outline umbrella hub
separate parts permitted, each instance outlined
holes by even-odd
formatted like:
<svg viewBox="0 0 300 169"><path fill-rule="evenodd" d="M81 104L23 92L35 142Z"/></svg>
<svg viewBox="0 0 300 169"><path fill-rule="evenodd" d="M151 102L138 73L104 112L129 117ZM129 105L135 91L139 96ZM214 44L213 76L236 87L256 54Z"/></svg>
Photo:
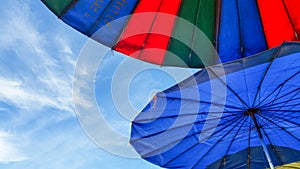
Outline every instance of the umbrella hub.
<svg viewBox="0 0 300 169"><path fill-rule="evenodd" d="M247 109L244 113L245 115L249 115L253 121L258 134L259 138L262 138L263 137L260 129L262 127L260 126L259 125L257 121L257 119L255 115L255 114L259 113L259 109L257 108L251 108Z"/></svg>
<svg viewBox="0 0 300 169"><path fill-rule="evenodd" d="M259 110L258 108L251 108L247 109L244 113L244 115L247 115L252 116L260 111Z"/></svg>

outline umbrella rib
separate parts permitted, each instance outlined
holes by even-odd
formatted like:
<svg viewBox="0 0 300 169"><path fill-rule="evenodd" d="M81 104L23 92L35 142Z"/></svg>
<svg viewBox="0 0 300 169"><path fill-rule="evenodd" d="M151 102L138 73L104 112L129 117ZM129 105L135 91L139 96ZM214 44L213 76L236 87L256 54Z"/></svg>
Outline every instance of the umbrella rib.
<svg viewBox="0 0 300 169"><path fill-rule="evenodd" d="M219 97L218 95L214 94L211 93L205 90L203 90L199 89L199 92L201 92L209 94L210 96L214 96ZM244 109L237 107L225 105L228 107L231 107L232 108L244 110ZM225 98L229 100L226 101L234 104L236 104L236 102L228 99L229 98ZM200 102L201 101L189 99L185 99L185 100L194 101ZM211 102L210 102L206 102L204 103L211 104ZM169 98L176 98L174 97L166 97ZM177 97L176 99L178 99Z"/></svg>
<svg viewBox="0 0 300 169"><path fill-rule="evenodd" d="M299 105L300 103L294 103L288 104L285 102L281 102L281 103L275 106L274 104L274 106L270 105L265 107L262 107L262 110L276 110L278 111L282 109L280 108L288 107L292 107L290 106L294 107ZM299 111L297 110L285 109L287 110L281 110L284 111L291 111L289 110L294 111ZM296 101L298 100L299 102L300 98L296 98L298 99L293 99L290 101Z"/></svg>
<svg viewBox="0 0 300 169"><path fill-rule="evenodd" d="M286 105L288 102L287 102L283 105L281 105L279 109L283 108L285 105L285 107L289 107L288 110L289 111L300 112L297 110L291 110L294 108L299 105L300 105L300 103L298 103ZM271 107L274 108L278 108L276 107ZM299 99L294 99L297 100Z"/></svg>
<svg viewBox="0 0 300 169"><path fill-rule="evenodd" d="M248 108L248 105L246 103L234 90L225 82L212 70L209 68L206 69L209 70L222 84L233 93L244 106L244 108Z"/></svg>
<svg viewBox="0 0 300 169"><path fill-rule="evenodd" d="M103 16L105 12L108 8L109 6L110 8L110 5L114 2L111 0L107 5L106 7L97 18L96 20L97 21L93 23L88 29L86 33L89 35L93 34L91 32L95 27L96 29L97 25L103 17Z"/></svg>
<svg viewBox="0 0 300 169"><path fill-rule="evenodd" d="M142 54L145 48L145 46L149 39L150 35L149 31L150 32L151 32L153 28L154 24L156 20L160 9L161 9L163 2L163 0L160 0L160 2L156 12L155 11L155 15L151 24L149 28L149 30L146 36L146 38L143 43L141 47L140 52L138 56L138 59L141 59Z"/></svg>
<svg viewBox="0 0 300 169"><path fill-rule="evenodd" d="M300 88L299 88L296 89L291 91L283 95L278 98L277 97L275 101L279 99L283 98L289 95L294 93L295 92L296 92L290 99L296 96L300 91L299 89L300 89ZM260 107L267 106L273 106L271 105L270 105L272 101L271 101L267 103L266 103L262 106Z"/></svg>
<svg viewBox="0 0 300 169"><path fill-rule="evenodd" d="M209 95L219 97L215 94L212 95L212 93L210 93L205 90L199 90L202 92L209 94ZM226 101L234 104L236 104L236 102L228 99L229 98L225 98L229 100Z"/></svg>
<svg viewBox="0 0 300 169"><path fill-rule="evenodd" d="M194 116L196 114L201 114L199 113L192 113L188 114L178 115L164 116L149 118L145 119L137 120L134 122L140 123L144 123L148 121L159 120L157 119L173 118L188 116ZM230 112L202 112L200 113L204 115L205 114L211 113L209 114L216 114L225 113L233 115L238 115L238 113L232 113L234 112L238 112L242 113L244 111L234 111ZM170 110L169 108L168 111Z"/></svg>
<svg viewBox="0 0 300 169"><path fill-rule="evenodd" d="M293 19L284 0L281 0L283 4L284 8L289 20L290 24L291 25L294 32L294 38L297 40L299 40L298 34L295 26L293 22Z"/></svg>
<svg viewBox="0 0 300 169"><path fill-rule="evenodd" d="M261 114L256 114L259 116L268 121L274 125L278 127L289 134L290 135L297 140L300 141L300 138L296 137L295 135L290 132L286 130L284 130L286 129L280 126L276 123L272 121L267 118L264 118L266 117L259 115Z"/></svg>
<svg viewBox="0 0 300 169"><path fill-rule="evenodd" d="M251 143L251 133L252 129L251 131L252 125L251 121L252 122L251 118L247 118L249 119L249 127L248 131L249 129L248 138L248 142L247 157L247 168L250 169L251 165L250 161L251 159L251 147L250 149Z"/></svg>
<svg viewBox="0 0 300 169"><path fill-rule="evenodd" d="M276 51L276 52L272 58L271 58L268 66L264 73L264 74L260 82L256 93L254 99L252 107L254 107L254 105L256 101L257 97L260 92L261 88L261 86L265 78L273 63L274 59L278 56L279 56L281 49L282 48L278 48Z"/></svg>
<svg viewBox="0 0 300 169"><path fill-rule="evenodd" d="M219 39L218 41L220 26L220 17L222 9L221 7L222 5L222 0L216 0L215 3L216 8L215 11L216 16L215 20L215 24L214 31L215 31L214 36L214 44L213 44L218 51L219 47Z"/></svg>
<svg viewBox="0 0 300 169"><path fill-rule="evenodd" d="M295 113L299 113L300 111L300 110L292 110L293 108L300 105L300 103L299 103L292 105L287 105L291 107L288 109L283 110L279 108L282 108L282 106L276 107L272 107L275 109L263 109L260 111L265 112L279 112L283 113L281 112L293 114ZM282 114L285 115L287 114Z"/></svg>
<svg viewBox="0 0 300 169"><path fill-rule="evenodd" d="M211 105L212 103L212 105L221 106L225 106L222 104L209 102L197 100L188 99L184 99L172 97L165 97L168 98L176 100L182 100L194 102L199 103L199 102L205 104ZM233 106L230 106L226 105L226 107L237 109L242 110L243 110L245 109Z"/></svg>
<svg viewBox="0 0 300 169"><path fill-rule="evenodd" d="M292 108L296 106L300 105L300 103L293 103L295 104L290 104L286 105L287 104L275 106L271 107L272 106L265 107L267 111L269 107L272 111L272 109L276 109L280 110L280 108L283 108L285 106L285 107L289 107L292 106ZM298 100L297 98L296 100Z"/></svg>
<svg viewBox="0 0 300 169"><path fill-rule="evenodd" d="M300 105L300 103L294 103L296 104L292 104L286 105L287 104L277 107L271 107L274 108L279 108L278 111L287 112L299 112L299 110L296 110L294 109L295 107ZM289 107L287 108L289 109L285 110L280 109L284 107L282 106Z"/></svg>
<svg viewBox="0 0 300 169"><path fill-rule="evenodd" d="M269 99L270 95L271 97L273 93L279 89L278 93L276 95L275 99L272 101L274 102L279 94L281 90L289 80L293 79L296 75L300 73L300 71L298 71L298 72L286 80L276 87L276 89L275 89L271 92L270 93L270 94L261 101L259 102L263 103L268 97Z"/></svg>
<svg viewBox="0 0 300 169"><path fill-rule="evenodd" d="M62 13L57 17L61 19L63 15L65 15L66 12L76 4L78 0L72 0L67 6L65 9L63 9Z"/></svg>
<svg viewBox="0 0 300 169"><path fill-rule="evenodd" d="M283 91L281 91L283 87L283 84L280 88L280 89L277 93L274 99L273 100L268 102L264 104L264 106L268 105L272 105L271 106L275 103L275 101L279 99L287 96L300 89L300 88L298 88L289 92L286 94L282 96L281 95L278 99L279 94ZM274 91L272 92L270 93L269 98L273 93L274 92L276 91ZM262 103L268 98L266 98L262 101L260 102Z"/></svg>
<svg viewBox="0 0 300 169"><path fill-rule="evenodd" d="M173 158L163 165L164 166L168 165L170 163L178 158L182 155L186 153L188 151L189 151L199 144L199 142L197 142L197 143L188 148L186 151L182 152L175 157ZM182 139L183 140L196 135L196 134L200 134L199 133L198 131L197 133L195 133L189 136ZM220 129L220 131L221 131L228 127L228 126L232 126L230 125L227 126ZM241 121L242 118L237 117L234 119L239 119ZM200 133L202 132L201 130ZM215 133L212 135L213 136ZM230 129L229 131L231 131ZM173 141L172 143L174 143Z"/></svg>
<svg viewBox="0 0 300 169"><path fill-rule="evenodd" d="M268 112L266 111L280 112L288 112L293 113L300 112L300 110L281 110L277 109L279 110L269 109L263 109L260 111L264 111ZM298 104L297 103L297 105L298 105ZM294 106L295 106L295 105L294 104ZM293 107L292 106L292 108L293 108Z"/></svg>
<svg viewBox="0 0 300 169"><path fill-rule="evenodd" d="M243 78L245 82L246 90L247 91L249 91L247 80L248 79L244 77L246 77L244 64L242 64L243 70L242 70L244 78ZM250 97L248 93L247 96L249 105L250 103Z"/></svg>
<svg viewBox="0 0 300 169"><path fill-rule="evenodd" d="M295 101L300 99L300 97L296 98L293 98L295 95L291 97L288 102L286 101L284 101L276 103L278 105L283 104L282 106L278 106L276 107L281 107L286 106L287 103L291 101ZM275 104L273 103L271 104L270 104L262 106L262 108L273 108L275 107L271 107Z"/></svg>
<svg viewBox="0 0 300 169"><path fill-rule="evenodd" d="M270 105L274 105L274 104L277 99L277 98L281 92L283 88L283 84L278 91L272 102L271 104L270 102ZM264 101L261 101L262 104ZM274 90L274 92L275 92L275 91ZM270 97L270 96L269 95L269 97Z"/></svg>
<svg viewBox="0 0 300 169"><path fill-rule="evenodd" d="M197 7L198 5L196 12L196 16L194 20L194 24L195 26L193 28L191 43L191 47L189 49L189 57L191 60L192 54L192 53L194 45L195 40L196 30L197 23L199 19L199 14L201 2L201 0L198 0Z"/></svg>
<svg viewBox="0 0 300 169"><path fill-rule="evenodd" d="M261 126L265 126L265 128L267 128L275 130L275 129L272 123L271 122L264 119L263 119L261 123ZM272 115L268 116L268 118L274 120L272 121L276 121L276 123L279 123L284 121L283 118L279 118L279 119L274 116L270 116ZM284 128L287 129L287 127Z"/></svg>
<svg viewBox="0 0 300 169"><path fill-rule="evenodd" d="M239 119L239 122L232 128L236 128L240 123L241 125L242 118L243 120L244 118L243 122L245 122L247 118L246 117L248 116L243 116L243 119L242 117L240 121ZM204 157L203 155L201 158L197 160L197 161L192 167L192 169L194 169L198 164ZM213 148L215 146L219 143L218 142L216 143L212 146L211 147L205 154L208 154ZM228 130L230 131L228 132L222 136L223 137L219 140L221 140L227 136L232 130Z"/></svg>
<svg viewBox="0 0 300 169"><path fill-rule="evenodd" d="M295 77L300 73L300 71L298 71L298 72L294 74L279 85L271 92L270 93L269 95L265 97L261 102L260 100L261 104L263 102L268 98L276 91L279 89L280 89L279 92L282 88L287 82ZM277 94L278 95L280 92L277 93ZM277 98L277 97L278 96L274 97Z"/></svg>
<svg viewBox="0 0 300 169"><path fill-rule="evenodd" d="M297 126L300 126L300 124L296 123L292 121L289 120L296 117L294 116L295 117L290 117L290 119L286 118L287 119L282 118L282 116L278 116L274 115L275 116L271 116L278 119L277 122L280 122L285 121L289 123L293 124Z"/></svg>
<svg viewBox="0 0 300 169"><path fill-rule="evenodd" d="M164 148L169 146L170 144L174 144L176 143L177 145L178 141L179 141L187 139L196 135L204 131L200 131L200 132L195 133L188 136L184 138L175 140L176 141L172 141L172 142L157 149L147 153L148 154L146 154L142 156L146 156L146 157L151 154ZM181 153L172 159L168 162L163 165L165 165L169 164L172 161L176 159L185 153L186 152L181 152ZM189 147L187 151L191 150L193 148L199 144L197 143L193 145L190 148ZM227 125L226 127L224 127L221 129L219 130L222 130L228 127Z"/></svg>
<svg viewBox="0 0 300 169"><path fill-rule="evenodd" d="M244 48L245 41L243 37L241 29L242 29L241 23L241 19L240 12L239 4L238 0L236 2L237 13L238 19L239 34L240 44L241 42L240 47L241 45L240 50L242 56L240 57L245 57L245 53Z"/></svg>
<svg viewBox="0 0 300 169"><path fill-rule="evenodd" d="M286 114L273 113L269 115L269 118L277 117L278 118L282 121L293 120L291 119L297 118L297 115L293 113L294 114L289 113L289 114L284 113ZM298 125L299 127L299 124L295 124Z"/></svg>
<svg viewBox="0 0 300 169"><path fill-rule="evenodd" d="M222 169L225 165L225 161L224 164L222 163L226 158L226 156L228 153L236 137L240 131L244 123L242 123L242 124L239 128L235 135L233 137L230 144L227 149L224 157L223 157L219 167L218 168L218 169ZM246 119L245 120L246 122Z"/></svg>
<svg viewBox="0 0 300 169"><path fill-rule="evenodd" d="M274 114L276 113L272 113L272 115L270 115L270 118L275 117L281 120L281 121L278 122L285 121L287 121L291 123L294 123L290 121L288 121L297 117L294 115L295 116L283 114L277 115ZM300 124L296 124L294 125L300 126Z"/></svg>
<svg viewBox="0 0 300 169"><path fill-rule="evenodd" d="M195 124L201 123L206 121L206 119L203 119L203 120L192 122L194 123L190 123L180 126L179 126L172 128L168 128L167 132L168 131L170 131L178 129L184 127L189 126ZM131 141L131 142L135 142L140 140L143 139L151 137L165 132L167 131L161 131L159 132L158 132L148 135L147 136L138 138ZM225 117L222 118L226 118L234 116L236 116L232 114L230 115L229 115ZM216 118L211 119L211 120L218 119L220 118L218 117ZM215 127L213 127L211 128L206 129L209 130L213 128ZM178 141L179 140L175 140L174 142ZM238 118L233 118L236 119ZM192 134L191 136L193 136Z"/></svg>

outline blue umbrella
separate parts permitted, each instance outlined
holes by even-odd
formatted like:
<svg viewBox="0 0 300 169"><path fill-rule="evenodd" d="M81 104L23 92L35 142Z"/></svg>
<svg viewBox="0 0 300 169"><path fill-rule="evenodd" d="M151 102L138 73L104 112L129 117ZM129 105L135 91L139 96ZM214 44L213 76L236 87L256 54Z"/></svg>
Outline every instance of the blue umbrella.
<svg viewBox="0 0 300 169"><path fill-rule="evenodd" d="M135 149L145 160L165 168L183 168L252 169L271 168L300 160L300 43L285 43L278 47L256 55L221 65L212 66L202 70L186 80L156 95L153 99L133 121L130 142Z"/></svg>

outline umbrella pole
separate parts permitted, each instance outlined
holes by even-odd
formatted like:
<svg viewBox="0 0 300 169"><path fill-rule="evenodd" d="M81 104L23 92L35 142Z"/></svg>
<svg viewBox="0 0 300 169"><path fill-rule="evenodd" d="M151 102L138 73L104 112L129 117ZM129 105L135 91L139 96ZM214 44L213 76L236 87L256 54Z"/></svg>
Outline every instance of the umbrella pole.
<svg viewBox="0 0 300 169"><path fill-rule="evenodd" d="M270 155L268 150L262 138L260 138L260 141L262 145L263 149L268 161L269 165L271 169L275 169L273 163L272 163Z"/></svg>
<svg viewBox="0 0 300 169"><path fill-rule="evenodd" d="M255 125L256 130L258 134L262 147L266 157L267 157L268 162L271 169L275 169L275 168L271 160L271 158L269 152L265 143L263 139L263 135L262 134L256 118L254 114L255 113L257 112L256 108L254 111L248 110L248 113L252 119Z"/></svg>

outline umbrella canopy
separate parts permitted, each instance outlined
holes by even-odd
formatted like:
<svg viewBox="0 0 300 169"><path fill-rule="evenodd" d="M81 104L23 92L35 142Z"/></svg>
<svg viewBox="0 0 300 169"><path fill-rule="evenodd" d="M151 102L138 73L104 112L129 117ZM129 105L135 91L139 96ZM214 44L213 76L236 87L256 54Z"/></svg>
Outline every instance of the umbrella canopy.
<svg viewBox="0 0 300 169"><path fill-rule="evenodd" d="M135 119L132 123L131 138L131 144L142 158L165 168L191 168L254 169L268 168L272 165L277 166L294 162L300 160L300 50L300 43L286 43L278 47L256 55L221 65L217 65L201 70L192 77L156 95L153 99Z"/></svg>
<svg viewBox="0 0 300 169"><path fill-rule="evenodd" d="M214 64L214 62L210 63L204 63L195 52L195 48L210 43L214 44L220 56L222 63L249 56L279 45L284 41L293 41L297 40L300 33L300 12L299 8L300 4L300 0L190 0L42 0L43 3L64 22L82 33L115 50L132 57L152 63L160 65L176 66L203 67L208 64ZM197 27L191 27L179 22L175 15L189 22ZM198 29L202 31L206 37L204 37L197 32ZM145 16L137 15L137 14L153 12ZM214 57L206 53L204 53L205 57ZM160 14L167 14L174 17L167 17ZM98 32L97 31L105 25L107 27ZM146 49L160 49L158 50L148 50ZM169 50L172 54L165 52ZM176 58L179 57L180 61Z"/></svg>

